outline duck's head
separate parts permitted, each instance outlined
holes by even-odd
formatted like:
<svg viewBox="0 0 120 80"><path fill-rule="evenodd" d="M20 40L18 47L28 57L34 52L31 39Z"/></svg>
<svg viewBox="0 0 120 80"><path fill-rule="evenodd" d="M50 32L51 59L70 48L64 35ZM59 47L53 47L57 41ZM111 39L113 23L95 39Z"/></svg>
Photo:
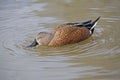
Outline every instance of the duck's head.
<svg viewBox="0 0 120 80"><path fill-rule="evenodd" d="M48 45L52 38L53 38L53 34L51 33L45 32L41 32L38 34L37 35L35 39L31 45L27 46L28 47L34 47L38 45Z"/></svg>

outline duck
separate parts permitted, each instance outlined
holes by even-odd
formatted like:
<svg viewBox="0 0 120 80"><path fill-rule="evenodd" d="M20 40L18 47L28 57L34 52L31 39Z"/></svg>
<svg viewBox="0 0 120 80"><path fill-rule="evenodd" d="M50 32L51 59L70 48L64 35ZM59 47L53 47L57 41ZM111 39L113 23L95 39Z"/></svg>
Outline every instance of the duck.
<svg viewBox="0 0 120 80"><path fill-rule="evenodd" d="M77 22L67 23L61 24L56 27L50 32L41 32L37 34L33 42L28 46L26 47L34 47L38 45L39 45L56 46L54 47L59 46L61 46L69 44L77 43L89 38L93 33L94 31L94 29L97 23L100 18L99 16L96 20L92 21L93 20L89 20L82 22Z"/></svg>

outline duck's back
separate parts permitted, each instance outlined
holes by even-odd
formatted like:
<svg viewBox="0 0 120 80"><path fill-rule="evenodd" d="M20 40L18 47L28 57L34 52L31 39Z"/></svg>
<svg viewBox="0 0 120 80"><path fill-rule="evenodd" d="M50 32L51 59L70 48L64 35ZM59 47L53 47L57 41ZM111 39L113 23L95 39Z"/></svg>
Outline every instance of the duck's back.
<svg viewBox="0 0 120 80"><path fill-rule="evenodd" d="M50 43L47 45L52 46L59 46L71 43L74 43L79 42L86 39L86 38L90 37L91 34L90 34L89 30L85 27L78 27L71 25L66 25L65 24L58 26L54 31L54 36Z"/></svg>

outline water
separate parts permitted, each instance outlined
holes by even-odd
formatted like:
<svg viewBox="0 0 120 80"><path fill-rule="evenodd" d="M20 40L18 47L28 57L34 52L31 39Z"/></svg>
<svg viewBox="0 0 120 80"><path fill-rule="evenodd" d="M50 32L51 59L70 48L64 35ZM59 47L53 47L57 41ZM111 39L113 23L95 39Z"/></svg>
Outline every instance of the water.
<svg viewBox="0 0 120 80"><path fill-rule="evenodd" d="M0 3L0 80L120 80L120 68L120 34L119 36L120 26L120 9L119 0L107 0L109 1L101 0L59 0L22 0L1 0ZM29 49L25 47L30 44L33 40L36 34L41 31L51 31L56 25L67 22L76 22L83 21L91 19L94 20L99 16L101 16L101 18L95 29L95 31L92 37L82 42L74 44L67 45L60 47L56 47L40 46L36 48Z"/></svg>

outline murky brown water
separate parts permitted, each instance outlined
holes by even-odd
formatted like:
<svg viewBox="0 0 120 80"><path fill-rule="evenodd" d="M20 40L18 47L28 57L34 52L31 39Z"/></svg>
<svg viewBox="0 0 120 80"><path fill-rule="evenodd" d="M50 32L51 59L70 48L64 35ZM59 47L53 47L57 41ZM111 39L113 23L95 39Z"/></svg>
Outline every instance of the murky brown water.
<svg viewBox="0 0 120 80"><path fill-rule="evenodd" d="M0 80L119 80L120 78L120 0L0 0ZM25 48L25 46L29 45L33 40L36 34L41 31L51 31L55 26L55 25L67 22L76 22L83 21L91 19L95 19L99 16L102 17L95 29L95 31L92 37L82 42L68 45L60 47L54 47L40 46L36 48L30 49Z"/></svg>

